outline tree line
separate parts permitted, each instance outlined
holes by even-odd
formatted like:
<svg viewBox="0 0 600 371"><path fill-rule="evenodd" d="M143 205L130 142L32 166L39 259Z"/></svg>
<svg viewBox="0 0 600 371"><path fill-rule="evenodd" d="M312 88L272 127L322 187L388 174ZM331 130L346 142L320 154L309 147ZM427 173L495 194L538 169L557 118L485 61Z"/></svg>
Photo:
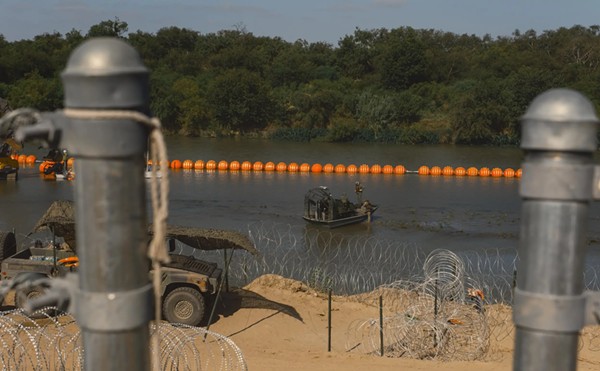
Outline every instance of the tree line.
<svg viewBox="0 0 600 371"><path fill-rule="evenodd" d="M600 26L561 28L539 34L532 30L522 33L517 30L510 36L494 38L407 27L365 30L356 28L353 34L341 37L335 46L325 42L285 41L278 37L256 37L243 27L205 34L184 28L172 27L162 28L154 34L141 31L129 32L127 23L116 18L92 26L86 34L74 29L66 34L46 33L27 40L9 42L0 34L0 97L7 99L11 107L32 107L42 110L54 110L63 107L63 95L60 76L73 49L88 38L102 36L120 37L136 48L150 72L151 112L162 121L166 133L191 136L213 136L246 135L298 141L314 140L338 142L437 143L513 145L519 142L519 120L534 97L552 87L567 87L580 91L598 107L600 102Z"/></svg>

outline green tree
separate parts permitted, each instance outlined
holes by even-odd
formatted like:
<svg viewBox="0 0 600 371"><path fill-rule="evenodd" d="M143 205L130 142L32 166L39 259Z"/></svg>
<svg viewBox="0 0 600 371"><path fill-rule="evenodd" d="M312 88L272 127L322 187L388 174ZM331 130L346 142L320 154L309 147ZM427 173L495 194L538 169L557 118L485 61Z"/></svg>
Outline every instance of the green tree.
<svg viewBox="0 0 600 371"><path fill-rule="evenodd" d="M338 42L338 48L335 52L336 65L344 76L354 79L363 79L374 73L375 70L376 44L381 41L382 35L386 34L388 30L382 29L373 30L369 31L363 30L357 28L353 35L347 35Z"/></svg>
<svg viewBox="0 0 600 371"><path fill-rule="evenodd" d="M122 21L117 17L115 17L114 20L109 20L103 21L98 24L91 26L86 36L89 37L123 37L128 30L128 26L127 22Z"/></svg>
<svg viewBox="0 0 600 371"><path fill-rule="evenodd" d="M201 89L197 81L189 77L185 77L175 81L172 87L172 92L176 99L179 115L178 113L177 120L180 134L187 135L198 135L202 129L207 129L210 123L210 116L207 103L202 94Z"/></svg>
<svg viewBox="0 0 600 371"><path fill-rule="evenodd" d="M506 130L509 126L512 118L507 103L509 100L508 91L504 82L499 79L490 79L475 83L471 90L461 95L452 111L451 122L451 126L453 130L453 142L465 144L484 144L491 143L496 135L507 134Z"/></svg>
<svg viewBox="0 0 600 371"><path fill-rule="evenodd" d="M62 92L61 85L56 78L43 78L37 71L33 71L17 82L11 87L7 98L12 107L30 107L42 111L52 111L62 106Z"/></svg>
<svg viewBox="0 0 600 371"><path fill-rule="evenodd" d="M381 51L378 57L378 68L383 87L394 90L399 91L407 89L412 85L421 82L426 81L426 71L428 70L424 51L425 47L418 34L414 29L409 27L392 30L385 38L385 40L381 45Z"/></svg>
<svg viewBox="0 0 600 371"><path fill-rule="evenodd" d="M271 119L274 111L274 103L271 97L269 88L257 73L251 72L244 69L226 70L222 75L218 76L209 84L207 92L209 107L214 114L214 120L219 127L226 130L238 130L242 132L246 132L265 128Z"/></svg>

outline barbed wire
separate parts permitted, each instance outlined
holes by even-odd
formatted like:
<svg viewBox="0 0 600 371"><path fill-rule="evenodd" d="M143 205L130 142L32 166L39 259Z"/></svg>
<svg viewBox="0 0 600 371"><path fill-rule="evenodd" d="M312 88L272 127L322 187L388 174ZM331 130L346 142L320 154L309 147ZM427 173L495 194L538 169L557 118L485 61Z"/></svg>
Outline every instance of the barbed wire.
<svg viewBox="0 0 600 371"><path fill-rule="evenodd" d="M20 309L9 310L0 313L0 370L84 370L84 354L80 330L75 320L70 314L58 312L57 308L45 307L28 316ZM241 350L231 339L217 333L198 327L161 322L157 327L153 322L150 327L151 336L156 336L158 330L160 341L160 370L216 370L247 371L247 366Z"/></svg>
<svg viewBox="0 0 600 371"><path fill-rule="evenodd" d="M384 320L384 355L460 360L488 359L495 354L488 351L514 332L511 309L519 259L516 248L491 248L451 252L447 250L431 250L400 240L384 240L362 235L348 235L317 228L312 229L282 224L256 223L248 226L248 234L260 253L258 258L242 253L235 253L227 273L231 284L242 287L264 274L274 274L301 281L316 290L346 296L372 306L377 306L381 295L387 315ZM380 354L379 332L381 327L378 320L366 319L348 325L348 349L371 354ZM583 328L580 347L586 346L591 350L600 349L600 328L595 326ZM584 273L586 289L596 289L600 286L597 267L588 264ZM486 310L479 312L468 290L479 290L483 294L480 305ZM220 262L223 257L215 252L207 254L203 252L197 257ZM433 316L436 296L438 301L437 315Z"/></svg>
<svg viewBox="0 0 600 371"><path fill-rule="evenodd" d="M273 274L301 281L317 291L328 292L374 307L378 306L381 297L385 314L382 324L379 319L367 318L348 324L346 344L349 351L376 354L381 354L380 336L383 332L383 354L392 357L409 357L421 359L460 360L490 359L498 355L492 349L514 332L511 307L518 266L518 256L516 248L449 251L441 249L429 250L411 243L378 239L368 235L345 235L332 231L279 224L256 223L248 226L248 235L260 253L258 257L242 251L234 251L227 274L230 285L242 287L264 274ZM4 350L0 362L0 367L54 362L80 368L82 363L78 332L69 328L76 325L70 316L47 318L57 329L43 333L32 331L38 327L16 310L0 317L1 342ZM162 369L202 369L238 370L246 367L240 349L229 339L198 328L161 324L161 365ZM582 329L579 346L594 351L600 350L600 327L589 326ZM589 264L585 267L584 280L586 288L597 290L599 286L598 268ZM223 264L223 252L190 250L189 253L201 259ZM54 347L56 355L38 354L38 350ZM182 250L191 249L178 242L176 248ZM24 349L34 350L34 355L24 353ZM205 348L205 344L214 344L214 348Z"/></svg>

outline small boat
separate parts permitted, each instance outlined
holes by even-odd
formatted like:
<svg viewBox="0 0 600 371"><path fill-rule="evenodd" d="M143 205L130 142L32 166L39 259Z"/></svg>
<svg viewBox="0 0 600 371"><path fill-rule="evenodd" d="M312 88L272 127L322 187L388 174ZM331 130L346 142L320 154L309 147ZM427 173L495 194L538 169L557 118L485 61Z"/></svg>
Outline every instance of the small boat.
<svg viewBox="0 0 600 371"><path fill-rule="evenodd" d="M303 219L309 222L326 226L330 228L335 228L347 225L359 223L365 221L371 221L372 214L377 210L378 206L371 204L368 200L362 201L358 192L359 203L351 203L345 195L339 198L334 198L328 188L324 186L315 188L311 189L306 193L304 203L304 212ZM362 186L360 189L362 194Z"/></svg>

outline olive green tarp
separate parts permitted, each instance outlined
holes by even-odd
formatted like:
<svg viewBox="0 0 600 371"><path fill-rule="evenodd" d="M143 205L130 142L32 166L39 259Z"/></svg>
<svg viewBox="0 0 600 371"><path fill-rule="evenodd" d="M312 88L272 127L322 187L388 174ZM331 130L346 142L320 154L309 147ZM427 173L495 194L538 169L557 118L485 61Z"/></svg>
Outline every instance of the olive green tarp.
<svg viewBox="0 0 600 371"><path fill-rule="evenodd" d="M248 237L238 232L223 230L167 225L167 238L173 238L193 248L203 250L236 249L242 249L254 255L258 255L258 251ZM76 251L74 202L61 200L53 202L34 228L32 233L47 230L49 229L55 236L62 237L75 253ZM147 230L150 238L152 235L152 229L150 225Z"/></svg>

